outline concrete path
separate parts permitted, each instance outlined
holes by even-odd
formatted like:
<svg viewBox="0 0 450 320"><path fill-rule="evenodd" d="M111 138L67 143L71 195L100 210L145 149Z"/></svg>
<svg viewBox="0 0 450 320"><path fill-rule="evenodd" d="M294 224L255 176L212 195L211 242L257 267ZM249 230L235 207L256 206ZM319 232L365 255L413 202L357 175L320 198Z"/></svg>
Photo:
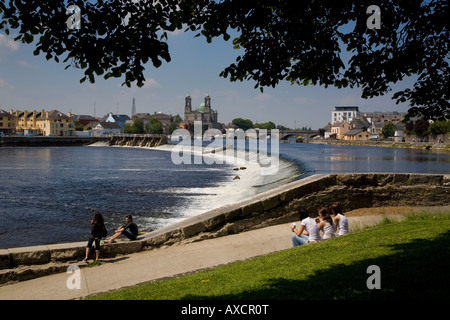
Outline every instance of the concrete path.
<svg viewBox="0 0 450 320"><path fill-rule="evenodd" d="M67 285L68 279L76 273L63 273L51 275L0 287L0 300L52 300L81 299L87 296L136 285L154 280L171 277L251 258L262 255L291 248L291 232L288 223L265 228L198 242L180 244L167 247L104 260L100 266L89 268L85 267L78 270L81 276L80 289L69 289ZM349 217L349 224L351 229L375 224L385 217L379 216L366 216L364 217Z"/></svg>
<svg viewBox="0 0 450 320"><path fill-rule="evenodd" d="M158 279L170 277L250 258L286 249L292 247L289 225L278 225L261 229L204 241L182 244L133 254L112 259L105 259L101 266L80 269L81 279L81 289L69 289L66 282L74 273L62 273L38 278L0 287L0 299L41 300L53 300L80 299L87 296L131 286Z"/></svg>

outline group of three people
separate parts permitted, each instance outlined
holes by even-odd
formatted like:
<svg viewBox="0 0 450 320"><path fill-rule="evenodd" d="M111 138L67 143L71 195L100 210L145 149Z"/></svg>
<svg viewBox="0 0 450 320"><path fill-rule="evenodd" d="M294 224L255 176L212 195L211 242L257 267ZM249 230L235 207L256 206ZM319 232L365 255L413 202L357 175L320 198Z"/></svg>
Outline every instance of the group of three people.
<svg viewBox="0 0 450 320"><path fill-rule="evenodd" d="M309 217L309 212L305 209L301 209L299 213L301 222L298 230L295 224L291 224L291 231L295 233L292 236L292 242L294 247L308 243L312 243L332 238L337 235L339 236L347 234L349 232L348 227L348 222L347 218L343 213L339 203L334 203L331 207L332 212L335 216L334 220L326 208L322 208L318 211L320 219L314 219ZM324 234L321 237L320 231Z"/></svg>
<svg viewBox="0 0 450 320"><path fill-rule="evenodd" d="M100 242L103 236L104 238L106 233L104 233L106 229L104 219L100 212L96 212L91 222L91 235L88 241L86 248L86 252L85 259L82 261L86 262L88 258L91 249L95 242L95 261L99 260L100 250ZM131 215L127 215L125 218L126 223L115 230L115 234L108 238L105 242L111 243L113 242L122 235L124 235L131 240L136 240L138 235L138 227L134 221Z"/></svg>

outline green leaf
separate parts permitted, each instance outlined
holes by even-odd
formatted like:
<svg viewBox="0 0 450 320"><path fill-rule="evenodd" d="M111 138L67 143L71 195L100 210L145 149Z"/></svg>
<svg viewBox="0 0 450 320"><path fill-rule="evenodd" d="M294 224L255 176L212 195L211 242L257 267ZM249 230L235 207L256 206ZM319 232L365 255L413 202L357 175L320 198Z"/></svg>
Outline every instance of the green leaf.
<svg viewBox="0 0 450 320"><path fill-rule="evenodd" d="M32 43L34 39L34 36L30 34L26 33L22 39L22 41L28 44Z"/></svg>
<svg viewBox="0 0 450 320"><path fill-rule="evenodd" d="M104 73L104 69L99 66L95 67L95 73L99 76L103 74Z"/></svg>
<svg viewBox="0 0 450 320"><path fill-rule="evenodd" d="M92 72L87 76L89 76L89 80L91 83L95 83L95 79L93 73Z"/></svg>
<svg viewBox="0 0 450 320"><path fill-rule="evenodd" d="M158 59L153 59L153 64L155 68L159 68L162 64L162 61Z"/></svg>

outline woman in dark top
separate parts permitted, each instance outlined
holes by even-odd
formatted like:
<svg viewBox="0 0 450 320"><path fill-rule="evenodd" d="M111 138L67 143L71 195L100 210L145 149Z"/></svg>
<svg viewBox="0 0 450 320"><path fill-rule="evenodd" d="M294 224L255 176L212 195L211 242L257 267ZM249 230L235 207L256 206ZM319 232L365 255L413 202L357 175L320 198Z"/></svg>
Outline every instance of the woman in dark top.
<svg viewBox="0 0 450 320"><path fill-rule="evenodd" d="M91 236L88 242L86 249L86 256L83 262L86 262L88 258L90 250L93 245L94 241L95 243L95 250L96 256L95 260L96 262L99 258L100 252L100 241L104 233L105 225L103 217L101 213L100 212L96 212L92 220L91 221Z"/></svg>

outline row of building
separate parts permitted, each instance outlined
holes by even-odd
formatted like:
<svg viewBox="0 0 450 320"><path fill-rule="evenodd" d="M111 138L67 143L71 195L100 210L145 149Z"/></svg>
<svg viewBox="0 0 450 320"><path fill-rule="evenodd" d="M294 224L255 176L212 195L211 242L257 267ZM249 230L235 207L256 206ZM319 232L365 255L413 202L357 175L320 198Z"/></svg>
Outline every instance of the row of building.
<svg viewBox="0 0 450 320"><path fill-rule="evenodd" d="M10 110L9 112L0 109L0 135L49 136L73 136L88 135L92 136L113 135L123 133L125 125L128 123L132 124L134 120L138 118L143 120L144 124L154 119L159 120L162 124L164 132L168 132L168 129L175 119L170 115L155 112L154 114L145 113L136 114L131 118L127 115L109 113L100 119L89 115L74 115L69 112L67 115L57 110L47 111L43 110L37 111L18 111ZM90 128L86 131L81 131L81 127ZM76 127L77 122L82 126Z"/></svg>
<svg viewBox="0 0 450 320"><path fill-rule="evenodd" d="M386 123L390 122L394 124L396 128L393 139L396 141L402 141L404 138L405 125L402 123L407 113L394 111L390 112L371 112L364 113L359 111L359 107L355 106L336 106L332 111L331 122L323 128L324 134L324 139L331 139L355 141L377 140L383 138L381 133L382 129Z"/></svg>
<svg viewBox="0 0 450 320"><path fill-rule="evenodd" d="M57 110L47 111L43 110L39 111L35 110L31 112L25 111L15 111L11 110L9 112L0 109L0 134L9 135L13 135L17 134L22 135L33 135L56 136L75 136L75 124L70 113L67 115Z"/></svg>
<svg viewBox="0 0 450 320"><path fill-rule="evenodd" d="M123 133L126 124L132 124L137 119L142 120L145 125L155 119L161 122L164 134L170 134L170 129L178 126L192 130L195 121L202 121L204 131L212 128L223 129L224 125L218 122L218 111L211 108L211 98L207 93L203 101L198 107L192 107L192 100L189 94L185 98L184 118L177 117L159 112L149 113L136 113L135 102L133 98L132 115L131 119L128 115L110 113L101 118L97 118L89 115L75 115L68 113L67 115L57 110L47 111L43 110L37 111L17 111L11 110L8 112L0 109L0 135L65 136L78 136L83 135L96 136L113 135ZM81 131L81 127L88 128L90 130ZM75 123L79 123L82 126L77 127Z"/></svg>
<svg viewBox="0 0 450 320"><path fill-rule="evenodd" d="M133 113L131 118L127 115L110 113L101 118L97 118L87 115L80 115L64 114L57 110L47 111L43 110L30 112L26 111L12 111L8 112L0 109L0 134L13 135L71 136L82 135L90 135L95 136L122 134L126 124L132 124L135 119L141 119L145 124L155 119L161 122L164 133L169 134L173 124L190 129L195 121L202 121L204 131L213 128L223 130L226 126L218 122L218 111L212 109L210 95L206 95L203 103L199 107L193 108L191 98L189 94L185 97L184 118L176 118L171 115L160 113ZM361 113L358 106L337 106L332 110L331 121L327 126L322 129L324 139L353 140L372 140L382 138L381 131L384 125L388 122L394 123L396 127L394 140L404 140L404 125L402 121L407 113L395 112L383 112ZM81 126L90 127L89 131L80 132L74 123L78 122Z"/></svg>

